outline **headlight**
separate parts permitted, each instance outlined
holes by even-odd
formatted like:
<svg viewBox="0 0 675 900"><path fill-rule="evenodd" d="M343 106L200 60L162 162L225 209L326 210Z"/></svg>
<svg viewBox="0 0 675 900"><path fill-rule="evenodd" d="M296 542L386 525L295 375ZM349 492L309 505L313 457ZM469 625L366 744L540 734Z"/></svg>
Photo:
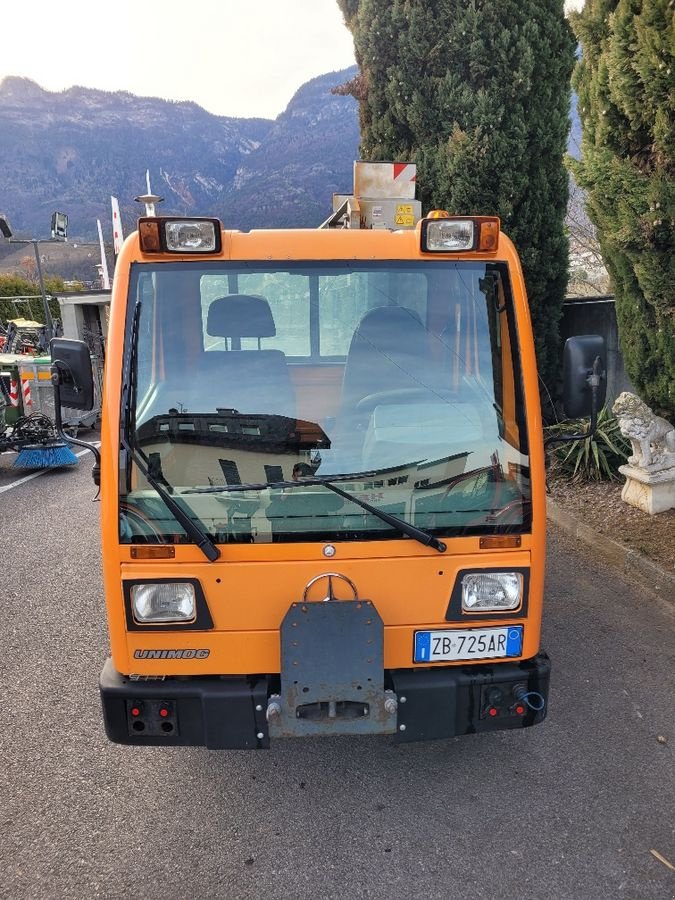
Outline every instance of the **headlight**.
<svg viewBox="0 0 675 900"><path fill-rule="evenodd" d="M136 584L131 587L131 603L134 620L140 624L153 623L187 623L193 621L196 617L195 594L194 585L187 583L154 583L152 584Z"/></svg>
<svg viewBox="0 0 675 900"><path fill-rule="evenodd" d="M421 222L421 251L428 253L452 253L474 251L494 253L498 248L500 232L500 221L498 217L492 216L462 217L450 217L446 211L437 210L432 212Z"/></svg>
<svg viewBox="0 0 675 900"><path fill-rule="evenodd" d="M520 573L512 572L473 573L465 575L462 580L462 610L467 611L496 610L500 611L515 610L520 606L523 592L523 577Z"/></svg>
<svg viewBox="0 0 675 900"><path fill-rule="evenodd" d="M437 252L471 250L474 246L474 222L470 219L437 219L428 222L426 229L426 252Z"/></svg>
<svg viewBox="0 0 675 900"><path fill-rule="evenodd" d="M139 241L142 252L148 254L158 253L205 254L215 254L221 252L221 222L216 219L181 219L170 217L140 217L138 225Z"/></svg>
<svg viewBox="0 0 675 900"><path fill-rule="evenodd" d="M184 220L167 222L165 229L166 241L166 247L168 251L183 252L213 252L216 247L216 230L213 221Z"/></svg>

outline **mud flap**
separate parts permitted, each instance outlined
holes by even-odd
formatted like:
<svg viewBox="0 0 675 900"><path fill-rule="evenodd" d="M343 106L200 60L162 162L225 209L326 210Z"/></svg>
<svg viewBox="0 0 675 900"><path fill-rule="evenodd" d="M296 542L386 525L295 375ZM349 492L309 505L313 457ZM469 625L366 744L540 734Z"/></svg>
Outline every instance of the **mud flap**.
<svg viewBox="0 0 675 900"><path fill-rule="evenodd" d="M281 625L281 693L270 697L267 709L270 737L340 734L390 734L396 731L396 699L394 693L384 690L383 644L384 630L383 623L372 602L365 600L305 602L292 604Z"/></svg>

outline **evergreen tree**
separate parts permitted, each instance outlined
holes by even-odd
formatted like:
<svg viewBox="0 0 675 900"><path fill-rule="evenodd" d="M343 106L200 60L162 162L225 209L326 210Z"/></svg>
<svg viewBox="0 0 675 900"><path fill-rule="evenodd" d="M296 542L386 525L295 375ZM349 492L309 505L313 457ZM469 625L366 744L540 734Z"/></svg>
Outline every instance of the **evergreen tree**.
<svg viewBox="0 0 675 900"><path fill-rule="evenodd" d="M418 165L418 192L424 209L441 208L457 214L497 214L518 249L523 266L535 332L540 374L552 386L559 368L558 327L567 280L568 244L563 226L568 190L563 158L569 125L569 82L574 60L574 39L563 13L562 0L389 0L337 0L354 38L356 56L361 72L350 88L360 103L362 158L413 161Z"/></svg>
<svg viewBox="0 0 675 900"><path fill-rule="evenodd" d="M583 50L574 75L583 129L581 161L572 163L578 183L588 192L587 212L597 228L604 260L614 287L621 348L627 372L646 402L670 416L675 409L675 266L673 220L675 216L675 25L673 0L587 0L583 12L573 17L573 25Z"/></svg>

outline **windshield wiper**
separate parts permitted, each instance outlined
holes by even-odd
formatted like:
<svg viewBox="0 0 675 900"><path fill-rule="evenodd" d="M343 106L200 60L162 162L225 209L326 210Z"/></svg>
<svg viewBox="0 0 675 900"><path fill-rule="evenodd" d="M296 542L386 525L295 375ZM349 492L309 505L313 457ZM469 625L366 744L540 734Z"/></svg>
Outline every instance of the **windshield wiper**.
<svg viewBox="0 0 675 900"><path fill-rule="evenodd" d="M420 529L404 520L385 512L356 496L344 491L331 481L326 480L321 482L326 488L361 507L409 537L413 538L425 546L429 546L442 553L447 550L447 545L432 535ZM302 482L294 482L295 486Z"/></svg>
<svg viewBox="0 0 675 900"><path fill-rule="evenodd" d="M229 485L190 489L189 493L225 493L255 490L305 487L315 485L321 485L359 506L388 524L400 532L416 540L425 546L429 546L442 553L447 550L447 545L432 535L420 529L408 522L382 510L355 495L348 493L337 486L336 482L344 482L353 481L357 478L372 478L378 475L376 471L321 477L308 477L298 481L287 481L268 483Z"/></svg>
<svg viewBox="0 0 675 900"><path fill-rule="evenodd" d="M211 563L220 557L220 551L209 535L202 530L150 472L150 462L141 449L136 447L132 434L131 421L131 410L135 405L135 370L138 334L141 306L139 299L134 308L130 338L130 345L124 381L123 402L124 415L121 436L122 445L147 481L188 535Z"/></svg>

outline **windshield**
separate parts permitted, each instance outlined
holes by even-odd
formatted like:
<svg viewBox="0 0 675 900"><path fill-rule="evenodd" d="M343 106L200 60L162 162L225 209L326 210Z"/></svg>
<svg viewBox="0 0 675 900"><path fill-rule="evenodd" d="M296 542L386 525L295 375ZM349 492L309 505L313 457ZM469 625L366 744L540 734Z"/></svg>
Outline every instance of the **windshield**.
<svg viewBox="0 0 675 900"><path fill-rule="evenodd" d="M146 460L147 479L130 459L120 486L120 537L123 542L187 542L191 540L150 482L161 485L214 542L399 539L401 531L343 495L352 495L393 516L436 535L483 534L528 530L530 519L529 473L518 355L507 265L433 260L424 262L180 263L133 266L125 352L136 338L127 423L132 444ZM338 478L340 494L316 481Z"/></svg>

